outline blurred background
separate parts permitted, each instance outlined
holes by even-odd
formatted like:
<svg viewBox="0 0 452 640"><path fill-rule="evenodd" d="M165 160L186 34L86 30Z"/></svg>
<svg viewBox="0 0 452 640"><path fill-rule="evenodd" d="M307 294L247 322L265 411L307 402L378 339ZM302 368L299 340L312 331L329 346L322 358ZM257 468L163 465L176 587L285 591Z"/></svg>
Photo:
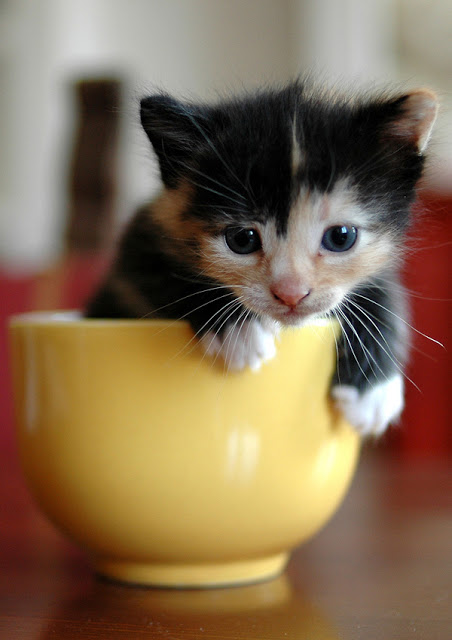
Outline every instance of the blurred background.
<svg viewBox="0 0 452 640"><path fill-rule="evenodd" d="M438 91L443 106L431 148L432 156L419 205L428 212L416 229L405 276L412 293L414 327L444 344L445 350L417 333L409 375L421 390L408 383L407 406L401 428L393 429L378 446L399 455L418 457L452 455L452 432L447 403L451 388L451 275L448 263L451 246L452 194L452 3L448 0L73 0L0 0L0 446L10 445L12 418L6 333L7 317L24 310L80 307L101 276L115 237L138 203L150 198L159 185L156 165L138 121L138 100L143 94L162 87L178 95L210 98L237 88L284 81L310 69L337 85L366 86L398 82L403 89L426 85Z"/></svg>

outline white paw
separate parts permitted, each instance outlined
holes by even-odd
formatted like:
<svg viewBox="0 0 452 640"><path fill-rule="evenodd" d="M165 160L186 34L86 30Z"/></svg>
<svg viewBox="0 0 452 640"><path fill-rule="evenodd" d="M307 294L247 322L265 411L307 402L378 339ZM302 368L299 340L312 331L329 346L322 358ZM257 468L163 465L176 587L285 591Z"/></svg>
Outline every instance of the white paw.
<svg viewBox="0 0 452 640"><path fill-rule="evenodd" d="M221 357L226 364L228 370L241 370L249 367L257 372L263 362L270 360L275 356L276 352L274 333L266 329L257 320L251 320L238 325L234 325L226 330L221 339L210 331L201 338L201 344L205 352L210 356Z"/></svg>
<svg viewBox="0 0 452 640"><path fill-rule="evenodd" d="M344 385L337 385L332 388L331 393L337 407L348 421L363 436L371 435L378 436L384 432L388 425L399 417L404 406L403 391L403 379L401 375L397 375L386 382L377 384L361 394L355 387Z"/></svg>

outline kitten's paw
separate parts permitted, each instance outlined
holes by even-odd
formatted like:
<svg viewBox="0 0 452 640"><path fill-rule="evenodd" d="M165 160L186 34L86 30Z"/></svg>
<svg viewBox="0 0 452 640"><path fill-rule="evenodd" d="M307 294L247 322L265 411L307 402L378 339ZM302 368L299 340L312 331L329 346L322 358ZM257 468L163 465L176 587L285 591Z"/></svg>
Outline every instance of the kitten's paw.
<svg viewBox="0 0 452 640"><path fill-rule="evenodd" d="M257 320L251 320L237 326L235 325L227 329L221 338L210 332L206 333L201 339L201 344L204 350L208 355L222 358L226 365L228 370L241 370L249 367L253 370L258 370L263 363L273 358L276 353L275 338L274 333L266 329Z"/></svg>
<svg viewBox="0 0 452 640"><path fill-rule="evenodd" d="M397 419L400 415L404 406L403 389L403 379L400 374L385 382L377 384L373 387L361 393L354 387L346 385L336 385L330 391L337 407L348 421L361 435L366 436L370 435L377 436L382 434L391 422Z"/></svg>

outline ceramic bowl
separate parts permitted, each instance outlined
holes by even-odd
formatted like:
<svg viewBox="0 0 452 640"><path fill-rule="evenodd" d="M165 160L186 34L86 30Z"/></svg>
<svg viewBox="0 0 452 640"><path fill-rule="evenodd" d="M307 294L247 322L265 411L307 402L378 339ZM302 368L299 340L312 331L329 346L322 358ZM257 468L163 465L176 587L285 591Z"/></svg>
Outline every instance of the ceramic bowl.
<svg viewBox="0 0 452 640"><path fill-rule="evenodd" d="M359 452L359 438L349 425L333 410L327 395L336 355L334 340L337 325L325 322L281 334L277 356L257 372L226 373L223 366L202 355L187 323L157 320L87 320L67 312L25 314L12 319L10 327L17 434L22 465L29 486L45 514L74 541L87 550L98 573L126 582L167 586L206 586L236 584L272 577L282 570L292 549L316 533L337 509L351 480Z"/></svg>

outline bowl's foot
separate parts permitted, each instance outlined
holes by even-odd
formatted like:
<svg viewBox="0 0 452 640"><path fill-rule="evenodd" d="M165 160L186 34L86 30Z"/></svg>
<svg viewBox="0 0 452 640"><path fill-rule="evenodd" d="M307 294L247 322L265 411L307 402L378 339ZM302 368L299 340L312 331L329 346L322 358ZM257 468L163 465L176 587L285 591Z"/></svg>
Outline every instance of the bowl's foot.
<svg viewBox="0 0 452 640"><path fill-rule="evenodd" d="M279 574L284 568L288 559L289 553L284 553L257 559L232 562L218 563L183 564L171 563L162 564L103 559L95 560L95 569L98 574L113 580L145 586L180 588L201 588L231 586L255 582L272 578Z"/></svg>

